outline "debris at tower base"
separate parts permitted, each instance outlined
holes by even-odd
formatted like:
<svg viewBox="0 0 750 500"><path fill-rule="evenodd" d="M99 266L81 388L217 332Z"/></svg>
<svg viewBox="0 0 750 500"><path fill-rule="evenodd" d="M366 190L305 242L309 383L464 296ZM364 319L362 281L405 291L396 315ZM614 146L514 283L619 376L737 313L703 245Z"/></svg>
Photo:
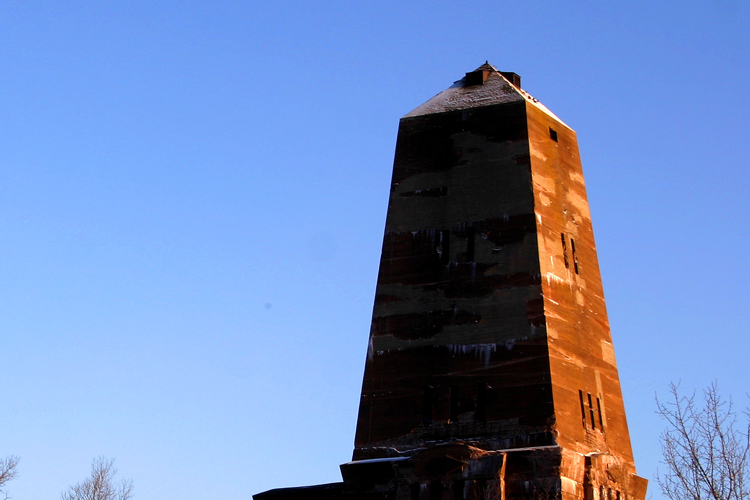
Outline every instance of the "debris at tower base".
<svg viewBox="0 0 750 500"><path fill-rule="evenodd" d="M254 500L533 500L641 500L645 497L647 481L633 474L629 474L612 456L597 454L587 456L567 451L558 446L549 446L492 451L486 451L469 445L456 443L426 448L408 456L354 461L341 465L342 482L303 487L274 489L253 496Z"/></svg>

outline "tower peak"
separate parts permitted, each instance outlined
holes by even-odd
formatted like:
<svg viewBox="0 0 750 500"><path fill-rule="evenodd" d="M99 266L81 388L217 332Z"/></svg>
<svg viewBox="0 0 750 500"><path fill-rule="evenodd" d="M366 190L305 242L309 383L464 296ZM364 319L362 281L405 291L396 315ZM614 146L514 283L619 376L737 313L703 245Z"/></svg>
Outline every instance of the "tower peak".
<svg viewBox="0 0 750 500"><path fill-rule="evenodd" d="M486 62L475 70L476 71L480 71L485 70L499 72L494 66L487 61L484 61Z"/></svg>
<svg viewBox="0 0 750 500"><path fill-rule="evenodd" d="M486 62L475 70L466 73L464 77L445 90L404 116L404 118L472 108L483 106L521 101L531 97L520 88L521 80L520 76L513 72L500 72L490 63Z"/></svg>
<svg viewBox="0 0 750 500"><path fill-rule="evenodd" d="M484 84L484 83L492 72L503 76L511 84L520 89L521 87L521 78L517 73L511 72L505 72L497 70L493 65L486 61L485 63L472 72L468 72L462 80L465 86Z"/></svg>

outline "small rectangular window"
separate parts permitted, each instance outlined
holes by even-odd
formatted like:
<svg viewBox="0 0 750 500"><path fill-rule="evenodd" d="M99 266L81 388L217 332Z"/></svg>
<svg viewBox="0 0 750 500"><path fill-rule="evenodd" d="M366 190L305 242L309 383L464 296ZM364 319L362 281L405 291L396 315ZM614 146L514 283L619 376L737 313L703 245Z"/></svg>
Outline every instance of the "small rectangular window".
<svg viewBox="0 0 750 500"><path fill-rule="evenodd" d="M579 268L576 254L575 243L573 238L571 237L570 239L571 243L571 247L574 265L574 269L576 274L579 274Z"/></svg>
<svg viewBox="0 0 750 500"><path fill-rule="evenodd" d="M569 263L567 253L567 246L566 242L565 235L564 233L561 233L562 249L563 250L564 264L566 269L569 268Z"/></svg>
<svg viewBox="0 0 750 500"><path fill-rule="evenodd" d="M600 424L600 428L601 428L603 433L604 428L602 415L601 404L600 398L596 397L597 403L597 410Z"/></svg>
<svg viewBox="0 0 750 500"><path fill-rule="evenodd" d="M591 420L592 425L592 429L596 429L594 414L594 409L592 403L592 398L590 393L588 393L588 402Z"/></svg>
<svg viewBox="0 0 750 500"><path fill-rule="evenodd" d="M553 141L558 142L558 139L557 132L551 128L549 128L549 131L550 137Z"/></svg>

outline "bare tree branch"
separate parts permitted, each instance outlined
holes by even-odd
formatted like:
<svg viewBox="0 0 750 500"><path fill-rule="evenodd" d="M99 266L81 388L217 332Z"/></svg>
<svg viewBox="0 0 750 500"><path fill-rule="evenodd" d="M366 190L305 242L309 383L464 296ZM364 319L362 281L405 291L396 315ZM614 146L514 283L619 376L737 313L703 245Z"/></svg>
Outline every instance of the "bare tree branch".
<svg viewBox="0 0 750 500"><path fill-rule="evenodd" d="M5 484L9 481L17 477L17 466L19 462L19 458L15 456L10 456L0 460L0 496L1 494L5 500L10 499L7 493L4 489Z"/></svg>
<svg viewBox="0 0 750 500"><path fill-rule="evenodd" d="M114 477L118 471L113 466L114 460L100 457L93 460L91 476L82 482L72 486L66 491L61 494L61 500L129 500L132 496L133 485L131 480L127 480L123 479L116 483Z"/></svg>
<svg viewBox="0 0 750 500"><path fill-rule="evenodd" d="M666 475L656 477L664 494L672 500L750 500L750 491L747 482L750 477L750 413L746 410L747 423L741 429L737 429L737 416L733 409L732 400L723 400L715 383L704 390L703 407L697 407L695 394L688 396L680 396L678 384L671 383L670 388L671 398L665 403L656 400L657 412L667 421L667 428L660 436L664 464L668 467Z"/></svg>

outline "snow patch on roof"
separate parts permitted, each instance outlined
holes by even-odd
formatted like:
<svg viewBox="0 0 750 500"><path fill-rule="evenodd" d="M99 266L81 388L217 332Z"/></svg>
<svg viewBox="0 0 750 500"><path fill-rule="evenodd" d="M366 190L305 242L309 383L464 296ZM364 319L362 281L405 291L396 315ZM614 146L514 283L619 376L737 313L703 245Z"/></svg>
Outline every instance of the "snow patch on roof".
<svg viewBox="0 0 750 500"><path fill-rule="evenodd" d="M459 110L491 105L520 101L524 99L518 90L500 74L492 71L483 85L464 86L464 79L460 80L450 87L407 114L404 118Z"/></svg>
<svg viewBox="0 0 750 500"><path fill-rule="evenodd" d="M484 84L466 86L466 77L458 81L449 88L438 94L403 117L404 118L461 110L525 100L562 124L568 126L539 101L524 90L515 86L492 66L487 63L475 71L485 70L490 71Z"/></svg>

